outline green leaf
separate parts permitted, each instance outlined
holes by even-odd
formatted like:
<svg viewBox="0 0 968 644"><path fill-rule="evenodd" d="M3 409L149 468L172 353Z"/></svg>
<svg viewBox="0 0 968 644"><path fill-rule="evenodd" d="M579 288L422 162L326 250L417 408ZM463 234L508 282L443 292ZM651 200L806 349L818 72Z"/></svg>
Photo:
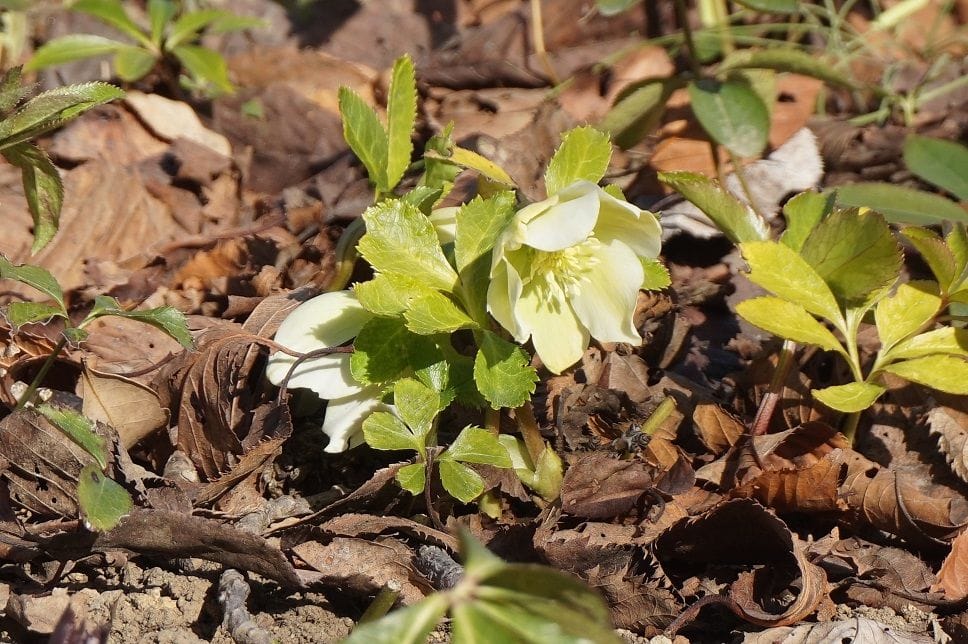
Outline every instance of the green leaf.
<svg viewBox="0 0 968 644"><path fill-rule="evenodd" d="M956 285L956 281L962 269L959 265L952 251L942 238L932 230L919 227L905 227L899 232L921 255L941 287L943 293L947 294Z"/></svg>
<svg viewBox="0 0 968 644"><path fill-rule="evenodd" d="M426 484L426 465L422 462L417 462L400 468L395 476L396 481L405 490L416 496L424 491Z"/></svg>
<svg viewBox="0 0 968 644"><path fill-rule="evenodd" d="M71 4L70 8L93 16L135 40L147 46L151 46L151 41L141 29L127 14L124 10L121 0L78 0Z"/></svg>
<svg viewBox="0 0 968 644"><path fill-rule="evenodd" d="M821 80L830 85L844 87L850 89L855 87L853 82L834 68L831 64L812 53L789 47L778 47L767 49L745 49L735 50L724 58L718 69L719 73L742 69L768 69L780 72L788 72L812 77Z"/></svg>
<svg viewBox="0 0 968 644"><path fill-rule="evenodd" d="M591 127L586 126L575 128L564 134L562 142L551 159L545 173L546 192L549 197L577 181L584 180L597 184L605 174L611 156L612 148L608 135Z"/></svg>
<svg viewBox="0 0 968 644"><path fill-rule="evenodd" d="M438 461L438 465L441 482L445 490L452 496L463 503L468 503L472 501L483 493L485 486L483 478L476 472L467 466L453 460L444 459Z"/></svg>
<svg viewBox="0 0 968 644"><path fill-rule="evenodd" d="M968 355L968 330L959 328L945 326L910 338L899 343L889 352L889 359L897 360L923 357L936 354L960 355L964 356Z"/></svg>
<svg viewBox="0 0 968 644"><path fill-rule="evenodd" d="M116 526L124 516L130 513L134 506L131 496L121 485L107 477L92 464L84 467L79 474L77 489L78 503L82 512L87 526L92 530L101 532L110 530Z"/></svg>
<svg viewBox="0 0 968 644"><path fill-rule="evenodd" d="M35 138L92 108L124 96L124 91L106 83L92 82L53 89L34 97L13 114L0 121L0 150Z"/></svg>
<svg viewBox="0 0 968 644"><path fill-rule="evenodd" d="M432 224L415 206L398 200L390 199L368 209L363 215L366 224L367 232L358 243L359 252L378 272L390 274L401 274L425 284L429 287L451 292L457 280L457 275L446 259Z"/></svg>
<svg viewBox="0 0 968 644"><path fill-rule="evenodd" d="M347 143L366 169L370 180L380 192L390 192L390 187L386 172L388 156L388 135L376 112L352 89L344 86L339 89L338 99L339 109L343 124L343 136Z"/></svg>
<svg viewBox="0 0 968 644"><path fill-rule="evenodd" d="M529 358L526 352L518 346L504 340L492 332L482 331L478 337L479 350L474 363L474 376L478 389L493 409L510 408L518 407L530 399L530 395L534 392L537 374L534 368L529 365Z"/></svg>
<svg viewBox="0 0 968 644"><path fill-rule="evenodd" d="M450 458L457 461L480 464L491 465L502 468L511 468L512 462L507 451L495 435L485 429L473 427L465 427L441 456L441 458Z"/></svg>
<svg viewBox="0 0 968 644"><path fill-rule="evenodd" d="M894 363L885 367L885 370L913 382L947 393L958 395L968 395L968 363L963 358L947 355L931 355Z"/></svg>
<svg viewBox="0 0 968 644"><path fill-rule="evenodd" d="M127 82L134 82L144 77L155 66L156 58L152 53L140 47L129 46L118 49L113 59L114 70L118 77Z"/></svg>
<svg viewBox="0 0 968 644"><path fill-rule="evenodd" d="M401 419L419 436L424 437L431 431L434 419L444 406L439 392L435 391L416 379L404 378L397 381L394 386L394 404Z"/></svg>
<svg viewBox="0 0 968 644"><path fill-rule="evenodd" d="M903 259L899 245L883 217L873 211L859 212L848 210L838 210L819 223L805 241L800 252L804 260L810 264L827 284L839 302L849 307L861 306L874 302L897 280Z"/></svg>
<svg viewBox="0 0 968 644"><path fill-rule="evenodd" d="M643 268L644 274L644 279L640 289L647 290L661 290L671 286L671 277L669 271L660 260L640 257L640 262Z"/></svg>
<svg viewBox="0 0 968 644"><path fill-rule="evenodd" d="M475 152L457 146L453 146L447 159L448 161L461 167L473 170L490 180L506 186L514 187L515 183L505 170L495 163Z"/></svg>
<svg viewBox="0 0 968 644"><path fill-rule="evenodd" d="M412 59L407 54L396 60L393 67L389 89L387 108L388 123L387 132L387 165L386 172L387 186L385 192L392 190L399 182L409 166L413 149L412 136L416 119L417 99L415 73Z"/></svg>
<svg viewBox="0 0 968 644"><path fill-rule="evenodd" d="M22 79L22 66L17 66L9 69L5 72L0 80L0 114L5 114L11 110L29 93L30 89L21 85Z"/></svg>
<svg viewBox="0 0 968 644"><path fill-rule="evenodd" d="M69 438L93 457L102 470L107 467L107 454L104 439L95 432L92 421L75 411L66 408L54 407L48 404L42 404L37 407L37 411L64 433Z"/></svg>
<svg viewBox="0 0 968 644"><path fill-rule="evenodd" d="M799 304L809 312L833 322L840 328L843 323L843 316L835 298L829 287L815 270L797 253L785 245L776 242L755 241L744 243L739 247L751 270L748 276L750 280L783 299Z"/></svg>
<svg viewBox="0 0 968 644"><path fill-rule="evenodd" d="M476 323L448 297L437 291L429 291L423 295L411 301L405 315L408 327L411 331L420 335L430 335L440 333L450 333L459 329L477 327Z"/></svg>
<svg viewBox="0 0 968 644"><path fill-rule="evenodd" d="M232 14L219 10L201 10L182 14L170 27L165 43L165 49L172 50L180 45L194 41L198 38L200 31L217 21Z"/></svg>
<svg viewBox="0 0 968 644"><path fill-rule="evenodd" d="M739 200L716 182L698 173L686 172L664 172L658 174L659 180L673 188L710 218L729 240L736 244L751 241L768 239L770 234L768 225L745 204Z"/></svg>
<svg viewBox="0 0 968 644"><path fill-rule="evenodd" d="M401 274L391 274L379 273L371 280L353 285L353 290L361 304L365 309L376 315L392 317L400 315L410 307L412 301L434 291L413 279Z"/></svg>
<svg viewBox="0 0 968 644"><path fill-rule="evenodd" d="M650 79L634 84L619 95L615 103L599 124L601 129L610 133L615 144L623 149L627 149L637 144L653 131L660 122L665 111L667 102L673 91L681 86L680 78L676 77L671 79Z"/></svg>
<svg viewBox="0 0 968 644"><path fill-rule="evenodd" d="M149 17L151 38L152 42L160 47L163 34L165 28L177 12L177 5L171 0L149 0L148 5L148 13Z"/></svg>
<svg viewBox="0 0 968 644"><path fill-rule="evenodd" d="M841 412L850 413L860 412L870 407L886 390L885 388L871 383L861 382L855 382L844 385L827 387L823 389L812 390L813 397L826 406Z"/></svg>
<svg viewBox="0 0 968 644"><path fill-rule="evenodd" d="M798 0L738 0L739 4L759 12L784 14L797 13L799 9L799 4Z"/></svg>
<svg viewBox="0 0 968 644"><path fill-rule="evenodd" d="M452 610L451 628L453 644L520 644L527 641L528 634L522 635L518 628L503 625L492 617L490 612L474 601L457 603Z"/></svg>
<svg viewBox="0 0 968 644"><path fill-rule="evenodd" d="M835 189L837 202L843 206L868 207L881 213L893 224L934 225L947 221L968 222L968 213L957 204L939 195L888 183L876 182L858 182L852 184L839 186Z"/></svg>
<svg viewBox="0 0 968 644"><path fill-rule="evenodd" d="M796 251L800 251L807 237L820 222L832 212L834 200L832 195L825 195L814 192L805 192L797 195L788 201L783 208L783 212L787 225L786 229L779 240Z"/></svg>
<svg viewBox="0 0 968 644"><path fill-rule="evenodd" d="M642 0L596 0L596 5L599 13L605 16L613 16L625 11Z"/></svg>
<svg viewBox="0 0 968 644"><path fill-rule="evenodd" d="M34 239L31 252L36 253L46 246L54 237L58 229L63 200L63 185L58 171L45 152L31 143L22 143L5 148L0 154L9 162L20 169L25 196L33 221Z"/></svg>
<svg viewBox="0 0 968 644"><path fill-rule="evenodd" d="M761 154L766 146L769 129L769 111L763 101L747 83L736 80L729 80L722 82L707 79L688 83L688 88L692 109L698 121L714 141L740 157L755 157Z"/></svg>
<svg viewBox="0 0 968 644"><path fill-rule="evenodd" d="M753 298L739 303L736 307L737 313L752 324L781 338L790 340L803 344L815 345L829 351L844 352L841 344L831 332L819 322L801 305L781 298L780 298L767 296Z"/></svg>
<svg viewBox="0 0 968 644"><path fill-rule="evenodd" d="M478 197L461 207L457 212L457 229L455 241L455 259L458 270L462 271L479 259L488 257L498 237L514 216L516 201L514 193L510 191L502 191L488 198Z"/></svg>
<svg viewBox="0 0 968 644"><path fill-rule="evenodd" d="M900 284L894 294L879 301L875 309L875 321L882 348L885 352L902 340L926 326L941 310L942 301L937 292L937 284L929 281L913 281L908 283Z"/></svg>
<svg viewBox="0 0 968 644"><path fill-rule="evenodd" d="M52 39L37 49L33 56L23 68L27 71L35 71L70 62L113 53L131 45L105 37L88 34L74 34Z"/></svg>
<svg viewBox="0 0 968 644"><path fill-rule="evenodd" d="M194 340L188 328L187 319L182 312L170 306L165 306L142 310L125 310L115 298L106 296L96 296L93 307L82 325L98 317L109 315L126 318L139 321L159 329L175 340L185 348L191 350L194 346Z"/></svg>
<svg viewBox="0 0 968 644"><path fill-rule="evenodd" d="M423 438L417 436L396 416L387 412L373 412L362 423L364 439L370 447L380 450L414 450L423 453L425 448Z"/></svg>
<svg viewBox="0 0 968 644"><path fill-rule="evenodd" d="M962 201L968 201L968 178L965 171L968 166L968 147L957 142L911 134L906 140L903 150L903 158L909 170L926 181L949 192Z"/></svg>
<svg viewBox="0 0 968 644"><path fill-rule="evenodd" d="M170 51L176 57L187 72L196 82L204 86L211 86L218 93L230 94L234 92L234 87L229 78L227 65L225 60L218 52L205 47L193 45L180 45Z"/></svg>
<svg viewBox="0 0 968 644"><path fill-rule="evenodd" d="M441 593L433 593L423 600L411 606L393 611L377 621L358 625L343 644L425 644L430 634L440 620L444 617L449 605L448 595Z"/></svg>
<svg viewBox="0 0 968 644"><path fill-rule="evenodd" d="M41 267L27 264L15 265L10 262L4 256L0 255L0 279L10 279L30 286L40 291L55 301L66 316L66 309L62 290L58 282L50 272Z"/></svg>
<svg viewBox="0 0 968 644"><path fill-rule="evenodd" d="M25 324L35 323L49 320L54 317L61 317L67 319L67 316L58 304L49 303L27 302L12 302L5 307L5 316L9 324L16 329Z"/></svg>
<svg viewBox="0 0 968 644"><path fill-rule="evenodd" d="M433 339L427 336L416 335L408 330L402 318L375 317L367 322L359 332L354 342L355 350L350 359L352 377L362 384L375 384L391 382L406 374L425 368L441 360L442 356Z"/></svg>

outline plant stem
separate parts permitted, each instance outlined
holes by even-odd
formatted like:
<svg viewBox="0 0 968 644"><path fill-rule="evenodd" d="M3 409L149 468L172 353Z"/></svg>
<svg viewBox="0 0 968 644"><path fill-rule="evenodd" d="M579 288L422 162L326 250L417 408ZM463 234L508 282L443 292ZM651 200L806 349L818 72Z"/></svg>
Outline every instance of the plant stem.
<svg viewBox="0 0 968 644"><path fill-rule="evenodd" d="M698 57L692 30L688 20L687 10L685 0L675 0L674 4L677 21L682 29L687 52L687 57L689 64L694 76L697 80L702 77L702 71Z"/></svg>
<svg viewBox="0 0 968 644"><path fill-rule="evenodd" d="M67 338L62 334L52 351L48 356L42 366L18 401L14 411L23 409L27 403L31 401L39 387L46 377L56 359L67 343Z"/></svg>
<svg viewBox="0 0 968 644"><path fill-rule="evenodd" d="M541 436L539 427L535 418L532 405L529 401L515 409L515 416L530 457L533 462L536 466L545 448L545 441Z"/></svg>
<svg viewBox="0 0 968 644"><path fill-rule="evenodd" d="M792 363L796 348L796 343L790 340L785 340L783 344L767 391L762 399L751 427L751 436L757 436L766 434Z"/></svg>
<svg viewBox="0 0 968 644"><path fill-rule="evenodd" d="M544 39L543 14L541 0L531 0L531 16L532 38L535 52L542 64L549 79L553 85L558 85L560 81L548 57Z"/></svg>
<svg viewBox="0 0 968 644"><path fill-rule="evenodd" d="M489 407L485 410L484 421L485 427L490 433L496 437L500 434L501 411L500 409L496 410Z"/></svg>
<svg viewBox="0 0 968 644"><path fill-rule="evenodd" d="M665 422L676 408L675 398L670 397L665 397L659 405L644 423L640 427L641 432L646 435L651 437Z"/></svg>
<svg viewBox="0 0 968 644"><path fill-rule="evenodd" d="M733 166L733 170L748 201L749 206L756 215L766 223L766 219L764 215L759 209L757 205L752 191L746 179L745 172L739 157L727 148L730 159Z"/></svg>
<svg viewBox="0 0 968 644"><path fill-rule="evenodd" d="M401 591L399 583L394 581L390 581L383 585L383 586L358 621L359 624L375 621L386 615L397 601Z"/></svg>
<svg viewBox="0 0 968 644"><path fill-rule="evenodd" d="M343 290L351 278L357 258L356 245L365 233L365 221L360 217L351 222L344 230L339 239L335 248L336 264L335 272L326 290L330 292Z"/></svg>
<svg viewBox="0 0 968 644"><path fill-rule="evenodd" d="M855 412L848 415L843 422L842 429L842 433L847 439L849 444L853 446L858 425L859 424L860 412Z"/></svg>

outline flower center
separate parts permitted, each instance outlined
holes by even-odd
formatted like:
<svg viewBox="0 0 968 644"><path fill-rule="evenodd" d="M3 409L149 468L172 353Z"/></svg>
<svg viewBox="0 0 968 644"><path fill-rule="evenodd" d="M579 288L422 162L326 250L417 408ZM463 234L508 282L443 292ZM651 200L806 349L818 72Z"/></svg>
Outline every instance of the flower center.
<svg viewBox="0 0 968 644"><path fill-rule="evenodd" d="M588 275L599 262L595 252L601 244L595 238L590 238L582 242L568 248L557 251L543 251L533 250L530 265L530 276L533 283L539 288L548 288L553 282L569 296L574 296L580 284L588 280Z"/></svg>

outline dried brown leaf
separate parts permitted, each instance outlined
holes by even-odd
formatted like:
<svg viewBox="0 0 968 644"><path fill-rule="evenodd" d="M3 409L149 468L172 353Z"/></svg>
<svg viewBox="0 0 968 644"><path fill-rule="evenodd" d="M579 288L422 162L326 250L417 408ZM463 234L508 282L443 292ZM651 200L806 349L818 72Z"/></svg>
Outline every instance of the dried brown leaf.
<svg viewBox="0 0 968 644"><path fill-rule="evenodd" d="M746 431L745 425L734 415L715 403L701 402L693 410L692 420L698 432L699 438L714 456L718 456L731 447L735 446Z"/></svg>
<svg viewBox="0 0 968 644"><path fill-rule="evenodd" d="M779 642L786 644L840 644L844 642L879 644L931 644L936 641L931 637L896 631L889 626L865 617L856 617L844 620L805 624L795 627L780 626L745 635L742 644L775 644Z"/></svg>
<svg viewBox="0 0 968 644"><path fill-rule="evenodd" d="M564 477L561 494L562 509L566 514L592 519L605 519L627 514L637 509L647 509L649 502L648 493L653 490L656 480L655 471L644 463L636 460L623 461L604 453L585 453L572 460Z"/></svg>
<svg viewBox="0 0 968 644"><path fill-rule="evenodd" d="M85 363L80 383L81 389L79 393L83 400L82 413L90 419L103 422L115 428L125 449L131 448L143 438L166 425L169 417L168 410L161 407L158 395L154 390L125 377L95 370Z"/></svg>
<svg viewBox="0 0 968 644"><path fill-rule="evenodd" d="M938 435L938 444L951 467L952 471L964 481L968 481L968 401L961 399L957 407L953 405L958 403L952 400L953 406L942 405L934 408L927 414L931 433Z"/></svg>
<svg viewBox="0 0 968 644"><path fill-rule="evenodd" d="M943 562L937 576L937 583L931 588L935 591L941 590L948 599L959 600L968 597L968 531L963 531L951 542L951 550Z"/></svg>

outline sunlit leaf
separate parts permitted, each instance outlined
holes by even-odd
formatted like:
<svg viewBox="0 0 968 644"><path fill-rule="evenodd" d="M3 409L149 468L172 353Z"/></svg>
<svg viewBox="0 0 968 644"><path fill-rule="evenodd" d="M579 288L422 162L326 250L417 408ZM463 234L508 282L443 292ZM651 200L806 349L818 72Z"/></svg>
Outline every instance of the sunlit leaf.
<svg viewBox="0 0 968 644"><path fill-rule="evenodd" d="M949 326L945 326L912 337L899 343L891 350L889 355L892 360L897 360L915 358L936 354L961 355L968 356L968 330Z"/></svg>
<svg viewBox="0 0 968 644"><path fill-rule="evenodd" d="M426 485L426 465L422 462L417 462L400 468L395 476L396 480L401 487L415 496L423 492Z"/></svg>
<svg viewBox="0 0 968 644"><path fill-rule="evenodd" d="M73 34L49 40L43 45L37 49L33 56L24 67L26 71L34 71L57 65L98 56L110 54L130 46L126 43L101 36L89 34Z"/></svg>
<svg viewBox="0 0 968 644"><path fill-rule="evenodd" d="M481 393L494 409L518 407L528 400L534 391L538 373L529 364L529 358L524 350L489 331L482 331L479 336L479 350L475 360L474 371L475 382Z"/></svg>
<svg viewBox="0 0 968 644"><path fill-rule="evenodd" d="M400 417L416 434L423 436L430 432L434 418L443 407L440 394L421 382L410 378L402 378L394 384L394 404Z"/></svg>
<svg viewBox="0 0 968 644"><path fill-rule="evenodd" d="M790 340L803 344L815 345L829 351L843 351L841 345L834 335L811 315L802 305L776 297L766 296L746 300L736 305L736 312L752 324L781 338Z"/></svg>
<svg viewBox="0 0 968 644"><path fill-rule="evenodd" d="M701 210L733 243L739 243L757 240L765 240L769 238L769 228L765 221L718 183L698 173L686 172L663 172L658 175L659 180L673 188Z"/></svg>
<svg viewBox="0 0 968 644"><path fill-rule="evenodd" d="M827 216L832 212L834 201L831 195L825 195L814 192L805 192L795 196L786 203L783 208L783 213L787 226L780 239L782 243L797 251L801 250L803 243L816 226Z"/></svg>
<svg viewBox="0 0 968 644"><path fill-rule="evenodd" d="M58 282L50 272L39 266L34 266L29 264L15 265L10 262L4 256L0 255L0 279L9 279L26 284L40 291L55 301L66 315L63 292Z"/></svg>
<svg viewBox="0 0 968 644"><path fill-rule="evenodd" d="M54 317L68 318L59 304L34 302L13 302L5 306L4 314L8 322L12 327L17 328L25 324L41 322L49 320Z"/></svg>
<svg viewBox="0 0 968 644"><path fill-rule="evenodd" d="M93 465L88 465L81 470L78 480L77 493L78 503L84 516L85 522L90 529L101 532L110 530L116 526L122 518L131 512L134 506L130 494L120 485L106 476Z"/></svg>
<svg viewBox="0 0 968 644"><path fill-rule="evenodd" d="M885 370L906 379L937 390L952 394L961 395L968 395L968 363L964 358L947 355L931 355L894 363L885 367Z"/></svg>
<svg viewBox="0 0 968 644"><path fill-rule="evenodd" d="M37 407L37 411L65 434L69 438L94 458L101 469L107 468L107 454L104 439L95 432L93 422L79 413L70 409L57 407L47 404L42 404Z"/></svg>
<svg viewBox="0 0 968 644"><path fill-rule="evenodd" d="M935 232L929 229L918 227L905 227L899 233L921 254L922 258L929 267L945 294L954 286L961 269L952 251L942 238Z"/></svg>
<svg viewBox="0 0 968 644"><path fill-rule="evenodd" d="M673 91L682 85L678 77L670 79L651 79L634 84L631 90L623 91L598 126L603 130L609 132L616 145L626 150L641 141L657 127L665 111L666 104Z"/></svg>
<svg viewBox="0 0 968 644"><path fill-rule="evenodd" d="M173 0L149 0L148 5L148 11L150 26L151 41L160 46L165 27L172 19L176 13L178 8Z"/></svg>
<svg viewBox="0 0 968 644"><path fill-rule="evenodd" d="M837 202L843 206L868 207L881 213L892 223L899 224L928 225L937 225L946 220L968 223L968 212L955 203L936 194L888 183L876 182L858 182L840 186L835 189Z"/></svg>
<svg viewBox="0 0 968 644"><path fill-rule="evenodd" d="M386 172L388 155L388 133L374 110L353 90L345 86L339 88L339 110L343 124L343 136L349 146L366 168L370 180L381 192L389 192L389 183Z"/></svg>
<svg viewBox="0 0 968 644"><path fill-rule="evenodd" d="M469 503L482 494L485 486L483 478L476 472L467 466L450 459L440 459L438 464L441 482L444 488L451 496L464 503Z"/></svg>
<svg viewBox="0 0 968 644"><path fill-rule="evenodd" d="M165 306L142 310L124 310L116 299L106 296L96 296L93 308L89 314L88 319L109 315L136 320L152 326L166 333L188 350L194 347L194 340L188 328L187 320L184 314L171 306Z"/></svg>
<svg viewBox="0 0 968 644"><path fill-rule="evenodd" d="M115 72L120 79L129 82L137 81L149 73L156 63L156 57L150 52L140 47L131 46L121 48L114 54L113 63Z"/></svg>
<svg viewBox="0 0 968 644"><path fill-rule="evenodd" d="M423 452L423 439L417 436L397 417L391 413L378 411L371 414L362 423L364 439L371 448L382 450L411 450Z"/></svg>
<svg viewBox="0 0 968 644"><path fill-rule="evenodd" d="M688 88L692 109L697 119L713 140L740 157L755 157L761 154L766 146L769 129L769 112L764 102L747 83L735 79L722 82L707 79L689 83Z"/></svg>
<svg viewBox="0 0 968 644"><path fill-rule="evenodd" d="M407 54L395 60L392 72L387 105L387 132L388 142L386 175L387 179L387 191L393 188L400 181L410 164L413 147L412 136L416 118L417 100L415 74L413 61Z"/></svg>
<svg viewBox="0 0 968 644"><path fill-rule="evenodd" d="M455 439L445 453L448 457L458 461L490 465L507 469L513 465L507 451L494 434L487 430L481 428L467 427Z"/></svg>
<svg viewBox="0 0 968 644"><path fill-rule="evenodd" d="M607 134L587 126L572 129L563 135L562 142L549 162L545 175L546 193L550 196L577 181L582 180L598 183L606 172L611 155L611 143Z"/></svg>
<svg viewBox="0 0 968 644"><path fill-rule="evenodd" d="M150 46L151 42L149 38L133 20L126 13L121 0L77 0L69 6L72 10L86 13L95 17L135 40L146 46Z"/></svg>
<svg viewBox="0 0 968 644"><path fill-rule="evenodd" d="M879 301L875 309L875 319L879 338L885 351L910 335L924 328L940 311L942 302L935 282L913 281L908 283L900 284L894 294Z"/></svg>
<svg viewBox="0 0 968 644"><path fill-rule="evenodd" d="M415 333L422 335L428 335L440 333L449 333L460 329L476 327L476 323L460 308L450 299L438 291L428 290L425 294L410 301L404 315L409 329Z"/></svg>
<svg viewBox="0 0 968 644"><path fill-rule="evenodd" d="M190 45L181 45L172 49L171 53L177 58L183 67L194 80L203 86L210 86L219 93L229 94L235 91L228 75L228 69L225 59L217 52L202 46Z"/></svg>
<svg viewBox="0 0 968 644"><path fill-rule="evenodd" d="M415 299L434 291L418 281L401 274L390 274L378 273L373 279L355 284L353 288L358 300L365 309L376 315L393 317L401 314L410 307L410 303Z"/></svg>
<svg viewBox="0 0 968 644"><path fill-rule="evenodd" d="M823 389L812 390L813 397L830 408L847 413L852 413L862 411L870 407L886 390L885 388L871 383L861 382L855 382L844 385L827 387Z"/></svg>
<svg viewBox="0 0 968 644"><path fill-rule="evenodd" d="M455 241L455 257L458 270L462 271L476 261L489 254L500 234L514 215L515 197L513 192L505 191L486 199L478 197L461 207L457 212L457 231Z"/></svg>
<svg viewBox="0 0 968 644"><path fill-rule="evenodd" d="M402 318L375 317L367 322L359 332L354 342L355 350L350 359L351 371L354 379L363 384L375 384L391 382L406 374L427 367L440 361L443 357L430 336L420 336L408 330Z"/></svg>
<svg viewBox="0 0 968 644"><path fill-rule="evenodd" d="M22 143L8 147L0 152L7 161L20 169L25 196L33 221L34 239L31 252L36 253L46 246L54 237L58 229L63 200L63 185L58 171L44 151L31 143Z"/></svg>
<svg viewBox="0 0 968 644"><path fill-rule="evenodd" d="M965 170L968 166L968 147L957 142L911 134L906 140L903 150L903 158L908 169L926 181L949 192L962 201L968 201L968 177Z"/></svg>
<svg viewBox="0 0 968 644"><path fill-rule="evenodd" d="M644 274L643 284L640 286L644 290L659 290L664 289L671 285L671 277L669 271L661 261L640 257L640 261L642 265Z"/></svg>

